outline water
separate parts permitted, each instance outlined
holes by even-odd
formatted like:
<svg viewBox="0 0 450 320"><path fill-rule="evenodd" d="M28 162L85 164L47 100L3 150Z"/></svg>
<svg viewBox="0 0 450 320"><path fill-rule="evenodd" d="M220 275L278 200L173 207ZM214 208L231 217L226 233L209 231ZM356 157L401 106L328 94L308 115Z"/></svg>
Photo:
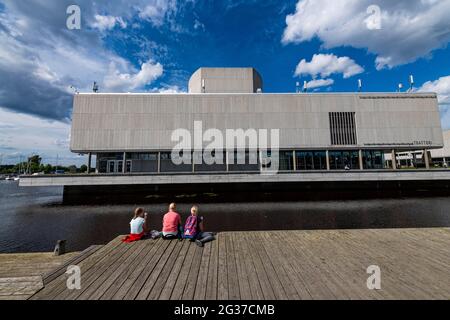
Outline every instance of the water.
<svg viewBox="0 0 450 320"><path fill-rule="evenodd" d="M420 198L411 198L332 201L300 201L233 203L216 203L200 204L200 210L205 219L205 227L211 231L279 230L298 229L332 229L377 228L432 227L450 227L450 197L434 197ZM127 233L134 206L125 205L73 206L62 205L62 188L52 187L20 188L16 182L0 181L0 252L39 252L52 251L57 239L66 239L69 252L82 250L93 244L104 244L118 235ZM167 203L143 205L150 215L150 228L161 229L162 214L166 212ZM185 219L189 211L190 203L179 203L178 210Z"/></svg>

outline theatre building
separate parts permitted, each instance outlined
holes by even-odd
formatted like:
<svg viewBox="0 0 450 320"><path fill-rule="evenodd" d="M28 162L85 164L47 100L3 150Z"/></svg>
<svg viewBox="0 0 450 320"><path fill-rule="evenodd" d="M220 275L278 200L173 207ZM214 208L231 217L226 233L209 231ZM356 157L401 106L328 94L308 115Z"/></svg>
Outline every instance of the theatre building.
<svg viewBox="0 0 450 320"><path fill-rule="evenodd" d="M406 152L418 152L423 155L423 170L430 168L429 150L443 148L443 137L436 93L266 93L259 73L254 68L199 68L190 78L187 93L166 94L148 93L100 93L78 94L74 95L70 149L73 153L88 155L91 171L89 175L42 177L25 179L21 185L116 185L198 183L304 182L309 180L324 181L387 179L402 179L397 161L388 161L393 157ZM266 161L260 148L246 147L242 153L236 150L223 150L223 163L208 164L202 159L191 163L175 164L172 158L172 151L176 144L172 138L174 131L181 129L194 133L195 123L200 123L204 132L209 129L215 129L225 135L226 130L279 130L279 170L276 176L267 176L259 174ZM404 179L414 179L413 172L404 171ZM201 147L205 147L208 143L203 141ZM422 176L433 179L430 174Z"/></svg>

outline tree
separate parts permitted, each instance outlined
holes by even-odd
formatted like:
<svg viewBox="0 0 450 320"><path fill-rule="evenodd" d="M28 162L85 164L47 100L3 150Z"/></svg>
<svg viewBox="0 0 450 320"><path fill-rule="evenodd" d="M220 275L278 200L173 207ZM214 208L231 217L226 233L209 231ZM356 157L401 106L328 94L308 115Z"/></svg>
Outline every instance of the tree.
<svg viewBox="0 0 450 320"><path fill-rule="evenodd" d="M81 165L80 170L82 173L86 173L88 169L87 166L88 165Z"/></svg>
<svg viewBox="0 0 450 320"><path fill-rule="evenodd" d="M72 174L77 173L77 167L74 165L72 165L68 167L69 172Z"/></svg>

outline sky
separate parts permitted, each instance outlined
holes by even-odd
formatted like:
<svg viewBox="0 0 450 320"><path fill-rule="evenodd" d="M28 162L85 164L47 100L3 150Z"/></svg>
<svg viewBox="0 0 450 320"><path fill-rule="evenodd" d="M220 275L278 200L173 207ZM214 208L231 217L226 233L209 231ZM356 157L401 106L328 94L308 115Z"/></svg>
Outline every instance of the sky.
<svg viewBox="0 0 450 320"><path fill-rule="evenodd" d="M72 164L80 165L86 161L84 157L71 153L69 149L72 97L75 91L90 92L94 81L98 83L101 92L156 92L171 93L186 92L189 77L198 67L255 67L264 79L264 92L295 92L297 82L302 85L306 81L309 92L355 92L360 78L363 84L363 92L395 92L400 82L408 90L409 74L414 76L413 92L437 92L443 129L450 129L450 0L265 0L218 0L214 1L188 0L94 0L0 0L0 164L14 163L32 154L39 153L45 163ZM80 28L73 28L76 24L70 5L77 5L80 10Z"/></svg>

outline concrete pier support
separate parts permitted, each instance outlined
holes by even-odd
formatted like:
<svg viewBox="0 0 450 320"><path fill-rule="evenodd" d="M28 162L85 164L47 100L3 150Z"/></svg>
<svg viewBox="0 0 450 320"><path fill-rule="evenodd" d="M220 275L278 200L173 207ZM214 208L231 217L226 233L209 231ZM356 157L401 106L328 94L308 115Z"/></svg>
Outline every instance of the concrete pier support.
<svg viewBox="0 0 450 320"><path fill-rule="evenodd" d="M293 170L297 170L296 158L295 151L293 151Z"/></svg>
<svg viewBox="0 0 450 320"><path fill-rule="evenodd" d="M424 151L424 157L425 165L427 170L430 169L430 161L428 153L428 151L426 148Z"/></svg>
<svg viewBox="0 0 450 320"><path fill-rule="evenodd" d="M392 168L393 170L397 170L397 164L396 153L394 149L393 149L391 153L392 157L391 155L392 161L391 161L392 163Z"/></svg>
<svg viewBox="0 0 450 320"><path fill-rule="evenodd" d="M91 163L92 157L92 153L89 153L88 156L87 172L87 174L90 174L91 170Z"/></svg>
<svg viewBox="0 0 450 320"><path fill-rule="evenodd" d="M330 171L330 165L329 156L329 152L327 149L326 154L326 165L327 171Z"/></svg>
<svg viewBox="0 0 450 320"><path fill-rule="evenodd" d="M359 150L359 168L360 170L364 170L363 161L363 154L362 150Z"/></svg>

